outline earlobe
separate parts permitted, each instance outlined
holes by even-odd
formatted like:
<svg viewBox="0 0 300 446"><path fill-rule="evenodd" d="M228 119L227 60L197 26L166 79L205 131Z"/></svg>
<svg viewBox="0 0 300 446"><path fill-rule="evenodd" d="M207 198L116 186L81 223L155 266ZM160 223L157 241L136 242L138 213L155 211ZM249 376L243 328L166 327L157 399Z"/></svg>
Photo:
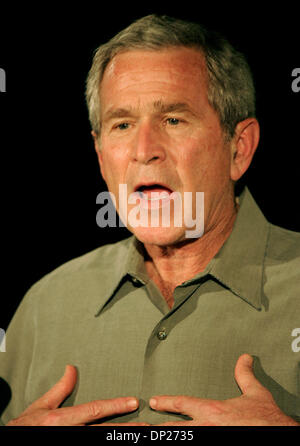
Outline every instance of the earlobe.
<svg viewBox="0 0 300 446"><path fill-rule="evenodd" d="M246 171L250 165L258 145L259 139L259 126L258 121L254 118L247 118L246 120L242 121L237 124L234 137L231 146L231 179L236 182Z"/></svg>

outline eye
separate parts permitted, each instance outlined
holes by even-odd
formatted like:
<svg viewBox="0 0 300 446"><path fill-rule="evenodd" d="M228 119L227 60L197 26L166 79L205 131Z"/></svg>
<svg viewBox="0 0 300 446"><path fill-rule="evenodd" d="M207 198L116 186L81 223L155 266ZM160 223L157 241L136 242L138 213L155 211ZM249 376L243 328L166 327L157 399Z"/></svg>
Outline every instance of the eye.
<svg viewBox="0 0 300 446"><path fill-rule="evenodd" d="M128 129L130 124L126 122L122 123L121 123L115 126L117 127L114 127L120 130L124 130Z"/></svg>
<svg viewBox="0 0 300 446"><path fill-rule="evenodd" d="M167 121L170 125L175 126L179 124L180 120L176 118L168 118Z"/></svg>

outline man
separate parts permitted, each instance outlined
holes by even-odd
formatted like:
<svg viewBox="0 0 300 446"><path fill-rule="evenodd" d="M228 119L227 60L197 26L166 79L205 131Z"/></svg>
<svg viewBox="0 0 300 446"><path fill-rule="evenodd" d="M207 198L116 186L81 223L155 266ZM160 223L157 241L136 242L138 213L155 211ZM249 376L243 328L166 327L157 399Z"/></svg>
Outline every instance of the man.
<svg viewBox="0 0 300 446"><path fill-rule="evenodd" d="M87 83L87 97L94 140L102 174L121 214L135 236L117 244L105 246L60 267L33 286L21 304L8 330L5 357L1 358L0 375L11 387L12 397L2 417L4 423L10 425L160 424L175 425L297 425L300 419L299 388L299 356L292 348L292 333L299 323L299 235L271 225L264 218L247 188L240 197L235 196L235 184L249 167L259 141L259 126L255 116L253 85L249 69L243 57L218 35L207 32L197 25L165 17L148 16L136 22L97 50ZM139 196L139 212L145 217L158 216L158 224L138 224L130 218ZM198 215L197 193L204 193L204 214ZM197 236L189 237L188 229L192 231L202 217L204 226ZM170 225L163 225L163 211L166 207L170 212ZM181 198L183 206L176 209L173 193ZM126 185L126 198L121 196L120 185ZM181 216L181 226L174 222Z"/></svg>

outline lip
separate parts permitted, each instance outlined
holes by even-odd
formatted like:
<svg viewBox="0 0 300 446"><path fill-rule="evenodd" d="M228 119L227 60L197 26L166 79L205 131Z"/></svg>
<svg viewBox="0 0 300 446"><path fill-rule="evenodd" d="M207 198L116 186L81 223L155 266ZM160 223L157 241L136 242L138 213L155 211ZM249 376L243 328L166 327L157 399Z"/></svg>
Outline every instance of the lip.
<svg viewBox="0 0 300 446"><path fill-rule="evenodd" d="M140 181L134 188L133 195L138 195L139 201L139 206L144 210L157 210L164 207L170 203L171 196L173 192L172 188L168 185L159 181L153 181L149 182L145 181ZM150 187L153 186L153 192L147 193L139 189L143 187ZM157 189L162 189L161 191L155 190L155 186L157 186Z"/></svg>
<svg viewBox="0 0 300 446"><path fill-rule="evenodd" d="M133 188L134 192L142 192L138 190L142 187L147 187L156 186L156 185L160 188L165 189L171 194L173 191L173 189L168 185L159 181L153 181L149 182L145 181L146 182L140 182Z"/></svg>

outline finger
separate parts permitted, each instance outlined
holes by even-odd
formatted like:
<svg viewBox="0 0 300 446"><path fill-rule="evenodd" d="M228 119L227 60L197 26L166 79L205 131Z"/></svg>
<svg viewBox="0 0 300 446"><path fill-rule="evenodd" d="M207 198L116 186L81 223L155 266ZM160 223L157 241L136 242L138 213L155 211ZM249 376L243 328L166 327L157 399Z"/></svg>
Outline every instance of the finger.
<svg viewBox="0 0 300 446"><path fill-rule="evenodd" d="M109 416L131 412L137 409L139 403L137 399L133 397L121 397L117 398L104 400L97 400L71 407L67 407L56 411L60 418L60 422L66 425L73 425L92 422Z"/></svg>
<svg viewBox="0 0 300 446"><path fill-rule="evenodd" d="M253 358L248 354L242 354L238 359L235 369L235 378L237 383L243 394L253 395L258 393L265 389L261 384L256 378L253 372L252 366L253 364Z"/></svg>
<svg viewBox="0 0 300 446"><path fill-rule="evenodd" d="M127 423L108 423L94 424L91 426L150 426L150 424L149 423L145 423L139 422L141 423L135 422L129 422Z"/></svg>
<svg viewBox="0 0 300 446"><path fill-rule="evenodd" d="M160 395L151 398L149 402L150 407L158 411L165 411L184 414L192 417L195 412L196 407L198 408L202 401L201 399L187 396L178 396Z"/></svg>
<svg viewBox="0 0 300 446"><path fill-rule="evenodd" d="M25 410L24 414L27 414L33 411L40 409L56 409L73 390L75 386L77 378L77 373L75 367L71 365L67 365L64 374L60 380L47 392L41 397L33 403Z"/></svg>

